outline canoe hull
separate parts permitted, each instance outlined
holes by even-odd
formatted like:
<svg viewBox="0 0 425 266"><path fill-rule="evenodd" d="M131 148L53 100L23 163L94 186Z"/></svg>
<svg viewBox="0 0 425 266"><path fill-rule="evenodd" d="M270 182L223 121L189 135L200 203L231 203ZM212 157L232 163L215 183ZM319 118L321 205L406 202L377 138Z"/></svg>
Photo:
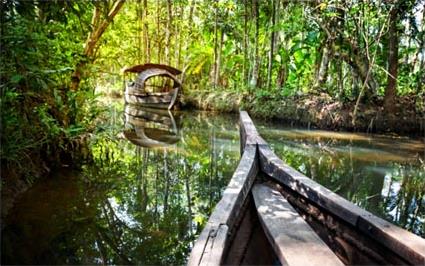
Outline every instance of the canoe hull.
<svg viewBox="0 0 425 266"><path fill-rule="evenodd" d="M158 93L154 94L142 93L138 94L133 91L129 89L126 89L124 96L126 103L144 107L163 109L172 109L177 97L177 93L176 89L166 93Z"/></svg>
<svg viewBox="0 0 425 266"><path fill-rule="evenodd" d="M192 250L189 260L189 265L252 264L270 264L265 261L255 261L257 256L250 256L265 247L269 250L269 258L278 258L282 265L299 265L298 260L307 258L308 262L301 265L328 265L320 262L331 258L336 264L363 265L389 264L398 265L425 265L425 239L396 226L360 208L292 168L279 159L257 132L252 121L246 112L241 112L240 119L241 152L242 157L236 170L220 201L215 208ZM253 188L259 185L272 187L279 202L288 202L294 209L291 215L284 215L281 205L272 205L270 195L264 192L260 198L267 199L257 207L253 207L252 199L256 200ZM308 250L318 247L317 235L331 251L326 257L314 256L303 256L301 252L292 252L295 248ZM253 236L259 225L246 226L259 218L263 232L267 239L268 244L255 244ZM291 220L287 224L284 220L290 218L296 221L303 219L312 230L288 230ZM299 239L298 244L294 242L281 244L287 238ZM256 245L253 253L249 252L251 245ZM314 233L316 246L310 238ZM279 226L284 226L278 230Z"/></svg>

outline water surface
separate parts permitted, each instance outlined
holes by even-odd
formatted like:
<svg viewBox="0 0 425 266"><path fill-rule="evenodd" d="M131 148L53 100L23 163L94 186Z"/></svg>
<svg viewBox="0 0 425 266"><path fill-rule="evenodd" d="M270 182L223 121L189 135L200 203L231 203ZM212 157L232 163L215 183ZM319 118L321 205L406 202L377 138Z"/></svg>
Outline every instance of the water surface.
<svg viewBox="0 0 425 266"><path fill-rule="evenodd" d="M219 199L239 161L239 136L236 115L215 116L207 113L186 112L170 119L167 114L157 114L147 127L146 113L131 117L125 116L119 108L114 114L106 131L97 133L92 142L92 161L83 164L81 171L63 168L51 177L39 182L21 197L6 219L2 237L2 264L184 264L190 249ZM149 148L138 146L141 142L150 144Z"/></svg>
<svg viewBox="0 0 425 266"><path fill-rule="evenodd" d="M376 215L419 235L425 238L425 144L423 139L412 139L405 137L336 132L289 127L278 123L265 123L261 121L254 121L260 133L271 146L275 153L289 165L345 198Z"/></svg>
<svg viewBox="0 0 425 266"><path fill-rule="evenodd" d="M78 171L64 168L36 184L21 197L6 218L1 238L2 264L184 264L196 238L199 234L237 166L239 159L239 135L236 115L218 115L202 112L181 112L170 117L167 111L156 113L125 108L118 105L111 113L107 121L93 137L91 144L91 155ZM424 237L425 204L424 200L425 186L425 146L423 141L403 138L311 130L281 126L277 123L264 123L260 120L254 121L263 137L271 144L272 149L291 166L356 204L390 221Z"/></svg>

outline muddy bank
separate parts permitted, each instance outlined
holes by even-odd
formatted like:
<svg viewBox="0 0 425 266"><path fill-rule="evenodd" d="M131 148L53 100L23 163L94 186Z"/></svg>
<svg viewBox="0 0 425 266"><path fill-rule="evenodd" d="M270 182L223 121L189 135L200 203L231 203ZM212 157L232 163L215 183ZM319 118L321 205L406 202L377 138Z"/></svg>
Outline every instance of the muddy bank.
<svg viewBox="0 0 425 266"><path fill-rule="evenodd" d="M353 120L355 105L355 101L336 101L326 94L282 98L264 97L254 97L247 94L243 94L231 92L198 92L195 94L186 93L182 100L182 108L194 108L222 112L236 112L240 109L246 110L253 116L268 119L277 119L287 123L316 128L333 130L338 131L351 131L375 133L393 133L421 137L425 136L425 100L422 98L419 102L417 97L408 96L400 97L397 100L394 114L389 114L384 111L383 107L382 99L375 99L372 103L368 104L360 103L353 124Z"/></svg>

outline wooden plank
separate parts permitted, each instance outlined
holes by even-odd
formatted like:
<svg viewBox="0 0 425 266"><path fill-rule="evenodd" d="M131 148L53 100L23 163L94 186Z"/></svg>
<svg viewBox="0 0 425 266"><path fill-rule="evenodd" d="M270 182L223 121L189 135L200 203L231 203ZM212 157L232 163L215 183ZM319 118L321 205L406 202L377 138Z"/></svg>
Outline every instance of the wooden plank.
<svg viewBox="0 0 425 266"><path fill-rule="evenodd" d="M221 258L226 254L226 246L228 242L228 236L220 236L224 238L224 244L214 245L214 251L209 251L209 235L212 234L218 230L220 226L226 225L228 229L233 228L236 219L241 213L241 208L249 193L259 168L258 163L258 154L255 146L249 146L243 154L239 164L223 194L222 198L216 206L208 221L207 225L196 242L190 256L188 264L191 265L210 264L208 258L212 259L211 263L215 263L215 259L218 255ZM210 252L214 252L214 258L208 255Z"/></svg>
<svg viewBox="0 0 425 266"><path fill-rule="evenodd" d="M424 239L386 221L370 213L360 217L357 226L358 229L374 239L379 241L385 246L411 263L415 265L425 265L425 239Z"/></svg>
<svg viewBox="0 0 425 266"><path fill-rule="evenodd" d="M253 212L248 204L252 203L250 199L251 198L247 198L246 203L245 210L240 220L234 229L232 243L231 242L229 246L228 254L225 261L223 263L226 265L240 265L245 256L247 248L249 244L253 230L256 224L253 221ZM233 245L233 243L237 243Z"/></svg>
<svg viewBox="0 0 425 266"><path fill-rule="evenodd" d="M366 214L366 211L337 195L330 190L322 186L314 181L286 164L279 158L275 154L268 146L263 146L259 148L261 170L280 183L281 183L296 191L301 195L313 201L354 226L355 226L360 215Z"/></svg>
<svg viewBox="0 0 425 266"><path fill-rule="evenodd" d="M304 197L327 210L334 215L340 218L355 227L360 231L371 237L410 263L417 265L425 265L425 240L376 216L352 203L326 188L287 165L275 155L267 145L259 146L260 167L262 171L271 177L276 181L288 187Z"/></svg>
<svg viewBox="0 0 425 266"><path fill-rule="evenodd" d="M246 146L253 145L257 146L257 139L256 139L259 135L255 127L253 122L246 111L240 111L240 138L241 152L242 154Z"/></svg>
<svg viewBox="0 0 425 266"><path fill-rule="evenodd" d="M190 255L187 266L196 266L200 264L203 255L207 245L210 233L213 229L211 225L207 223L207 225L206 225L197 239L191 251Z"/></svg>
<svg viewBox="0 0 425 266"><path fill-rule="evenodd" d="M220 224L216 230L211 230L208 239L208 241L204 250L200 265L205 265L210 266L215 265L219 265L222 263L225 254L221 251L225 250L227 237L228 229L227 225Z"/></svg>
<svg viewBox="0 0 425 266"><path fill-rule="evenodd" d="M284 265L315 265L319 266L328 265L344 265L324 242L320 238L306 222L293 208L278 191L264 185L257 184L252 189L252 191L258 214L264 230L283 266Z"/></svg>
<svg viewBox="0 0 425 266"><path fill-rule="evenodd" d="M232 227L235 219L240 213L240 209L249 193L259 170L258 161L258 157L256 147L247 147L237 168L224 192L222 198L216 206L214 211L210 217L210 221L215 221L218 223L222 223L226 224L230 227Z"/></svg>
<svg viewBox="0 0 425 266"><path fill-rule="evenodd" d="M125 94L125 98L126 102L130 103L139 104L149 104L164 103L162 104L170 103L172 99L172 97L171 95L159 96L141 96L130 94Z"/></svg>

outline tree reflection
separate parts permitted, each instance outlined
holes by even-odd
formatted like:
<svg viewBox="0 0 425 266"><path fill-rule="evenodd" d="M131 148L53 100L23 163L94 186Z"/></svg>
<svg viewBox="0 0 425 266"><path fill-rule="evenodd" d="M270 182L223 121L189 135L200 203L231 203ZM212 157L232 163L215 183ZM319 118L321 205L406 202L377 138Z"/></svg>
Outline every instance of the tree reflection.
<svg viewBox="0 0 425 266"><path fill-rule="evenodd" d="M148 148L137 146L122 138L111 138L109 133L105 133L108 137L97 136L92 146L93 162L82 166L81 173L68 173L73 177L68 180L48 187L48 191L54 191L59 195L67 195L69 189L74 189L72 196L62 198L56 197L50 200L44 192L47 188L43 184L30 190L27 197L23 199L24 208L18 208L11 212L14 218L8 221L2 233L2 242L8 245L2 245L2 263L17 264L153 264L184 264L191 245L206 222L212 208L219 199L239 160L237 121L236 117L208 117L200 114L182 114L180 131L181 141L163 148ZM38 243L40 238L44 245L22 246L26 243ZM56 176L56 180L63 180L64 174ZM28 225L39 230L27 230ZM32 210L31 214L24 213L27 210ZM48 222L54 217L55 223ZM14 241L17 237L22 241Z"/></svg>
<svg viewBox="0 0 425 266"><path fill-rule="evenodd" d="M425 201L424 195L425 191L425 165L422 159L424 155L418 152L419 142L415 146L409 145L415 141L407 141L408 146L393 140L393 146L387 148L382 144L391 142L383 137L378 137L376 146L372 136L366 139L358 137L354 139L338 132L338 138L326 137L324 132L320 130L318 136L312 131L299 135L291 133L295 130L276 130L270 131L263 129L262 133L271 144L277 155L290 165L321 184L356 204L385 219L424 237L425 211L424 205ZM403 147L401 153L397 153L392 147ZM408 147L414 147L410 151Z"/></svg>

